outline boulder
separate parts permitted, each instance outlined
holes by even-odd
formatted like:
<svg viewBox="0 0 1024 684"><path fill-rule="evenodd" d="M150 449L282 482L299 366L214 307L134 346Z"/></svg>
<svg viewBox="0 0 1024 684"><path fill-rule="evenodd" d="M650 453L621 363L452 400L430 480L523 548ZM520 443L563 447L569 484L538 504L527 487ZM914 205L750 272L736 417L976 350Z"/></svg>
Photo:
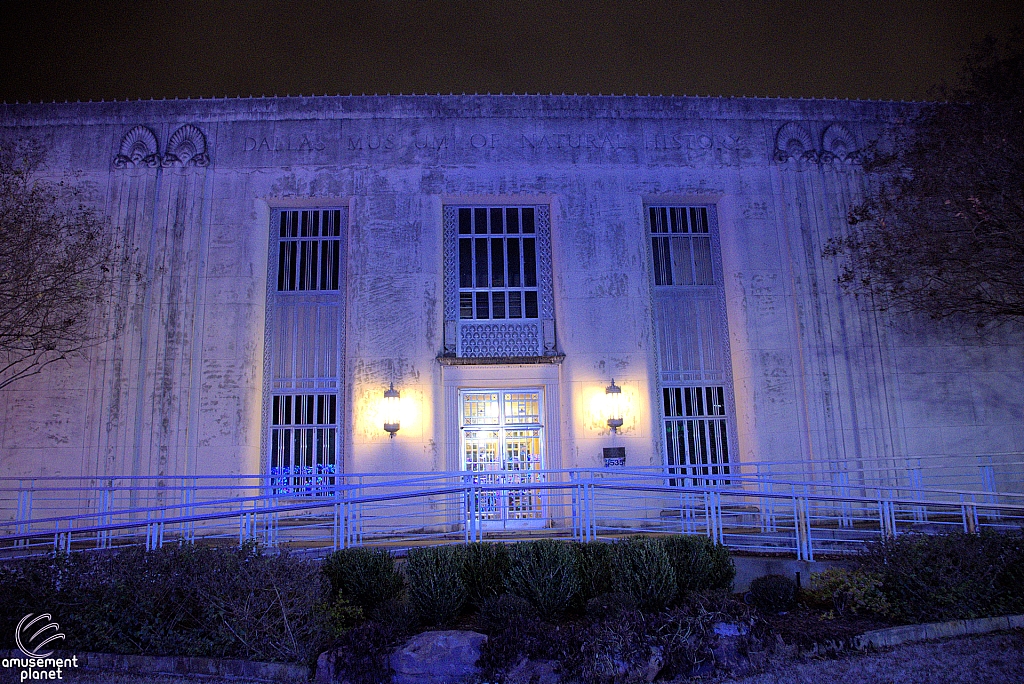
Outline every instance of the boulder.
<svg viewBox="0 0 1024 684"><path fill-rule="evenodd" d="M453 684L475 680L480 671L476 664L482 647L488 636L470 631L449 630L426 632L415 636L391 655L390 664L394 674L394 684Z"/></svg>

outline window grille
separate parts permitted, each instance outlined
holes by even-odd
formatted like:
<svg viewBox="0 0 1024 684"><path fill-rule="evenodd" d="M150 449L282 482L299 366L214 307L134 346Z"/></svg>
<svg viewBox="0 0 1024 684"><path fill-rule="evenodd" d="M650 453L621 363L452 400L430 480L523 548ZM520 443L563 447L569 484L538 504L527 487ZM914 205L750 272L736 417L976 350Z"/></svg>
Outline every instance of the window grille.
<svg viewBox="0 0 1024 684"><path fill-rule="evenodd" d="M509 206L445 207L445 354L466 357L520 357L553 354L555 350L550 255L549 210L546 206L507 207Z"/></svg>
<svg viewBox="0 0 1024 684"><path fill-rule="evenodd" d="M717 239L710 208L695 206L651 206L648 213L653 279L653 306L665 435L666 461L670 473L686 475L678 481L684 484L723 483L719 479L702 477L728 475L732 395L730 379L724 293Z"/></svg>
<svg viewBox="0 0 1024 684"><path fill-rule="evenodd" d="M271 487L273 493L287 495L331 495L337 469L337 395L316 395L274 395L272 402L270 465Z"/></svg>
<svg viewBox="0 0 1024 684"><path fill-rule="evenodd" d="M277 281L277 290L281 292L292 291L321 291L338 290L341 256L342 210L313 211L281 211L279 217L279 231Z"/></svg>
<svg viewBox="0 0 1024 684"><path fill-rule="evenodd" d="M460 208L458 212L459 238L459 318L472 320L538 318L537 266L535 220L534 208Z"/></svg>
<svg viewBox="0 0 1024 684"><path fill-rule="evenodd" d="M543 432L541 417L541 391L534 389L509 390L465 390L461 391L462 453L462 468L472 474L472 482L490 485L533 483L541 481ZM543 519L543 504L540 489L497 489L479 493L470 504L479 520L510 526Z"/></svg>
<svg viewBox="0 0 1024 684"><path fill-rule="evenodd" d="M336 475L341 472L341 423L343 389L341 379L344 343L344 243L347 209L279 210L273 217L271 235L271 258L268 276L268 291L264 413L264 450L271 491L279 495L310 496L331 494Z"/></svg>

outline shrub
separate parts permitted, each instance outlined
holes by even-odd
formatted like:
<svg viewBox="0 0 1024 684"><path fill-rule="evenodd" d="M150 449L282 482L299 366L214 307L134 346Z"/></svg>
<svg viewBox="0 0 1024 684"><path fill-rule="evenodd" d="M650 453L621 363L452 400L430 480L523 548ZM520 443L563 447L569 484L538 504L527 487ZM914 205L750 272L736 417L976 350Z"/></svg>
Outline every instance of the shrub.
<svg viewBox="0 0 1024 684"><path fill-rule="evenodd" d="M631 596L642 610L649 611L662 610L675 595L677 590L676 576L663 545L656 539L641 536L630 538L615 544L612 567L613 583L616 589Z"/></svg>
<svg viewBox="0 0 1024 684"><path fill-rule="evenodd" d="M412 606L421 620L428 625L443 625L452 621L459 613L467 599L467 590L462 578L462 554L459 548L450 546L438 546L410 550L407 558L406 571L409 582L409 595Z"/></svg>
<svg viewBox="0 0 1024 684"><path fill-rule="evenodd" d="M614 551L613 545L603 542L594 541L585 543L573 542L580 584L580 602L585 603L596 597L613 591L612 576L612 558Z"/></svg>
<svg viewBox="0 0 1024 684"><path fill-rule="evenodd" d="M378 684L382 682L390 682L393 674L390 667L389 658L394 649L408 636L408 632L395 626L369 621L346 632L337 643L331 652L335 660L334 665L339 681L351 684Z"/></svg>
<svg viewBox="0 0 1024 684"><path fill-rule="evenodd" d="M330 582L332 598L341 595L351 603L360 607L366 615L380 604L401 595L404 589L404 579L395 566L394 559L386 549L373 549L362 547L356 547L337 551L327 556L321 566L323 573Z"/></svg>
<svg viewBox="0 0 1024 684"><path fill-rule="evenodd" d="M901 621L922 622L972 618L1005 613L1021 608L1024 603L1024 586L1020 582L1024 573L1020 568L1024 561L1024 536L1020 533L1003 534L985 530L980 534L957 533L946 535L906 534L871 545L859 558L860 566L866 570L878 573L892 616Z"/></svg>
<svg viewBox="0 0 1024 684"><path fill-rule="evenodd" d="M733 561L726 547L715 543L707 537L691 535L674 535L663 539L663 544L676 574L678 595L681 599L687 592L715 589L731 589L736 572Z"/></svg>
<svg viewBox="0 0 1024 684"><path fill-rule="evenodd" d="M462 580L467 590L468 600L471 605L478 607L486 600L504 593L505 589L505 578L509 565L509 557L508 550L504 544L483 542L475 542L461 547L462 559Z"/></svg>
<svg viewBox="0 0 1024 684"><path fill-rule="evenodd" d="M811 587L803 593L811 602L827 606L841 616L846 613L858 614L871 613L884 616L889 614L889 606L882 589L881 577L857 570L853 571L837 568L832 568L820 573L814 573L811 578Z"/></svg>
<svg viewBox="0 0 1024 684"><path fill-rule="evenodd" d="M563 612L571 606L579 590L579 582L576 564L576 555L571 545L563 542L547 539L513 544L509 549L509 569L506 578L506 590L530 602L545 619Z"/></svg>
<svg viewBox="0 0 1024 684"><path fill-rule="evenodd" d="M66 649L130 654L229 657L268 661L310 662L332 637L329 622L320 608L327 603L328 589L317 564L282 555L266 555L254 544L225 549L182 544L148 552L136 547L112 552L83 553L8 563L0 573L0 595L5 597L0 610L4 622L15 621L28 612L50 612L67 636ZM13 638L13 627L3 638Z"/></svg>
<svg viewBox="0 0 1024 684"><path fill-rule="evenodd" d="M753 604L761 613L774 614L788 610L792 605L794 600L796 587L794 581L785 576L776 574L769 574L754 580L751 584L749 593Z"/></svg>
<svg viewBox="0 0 1024 684"><path fill-rule="evenodd" d="M479 663L486 680L504 680L506 671L517 664L525 657L536 656L545 630L538 619L536 610L525 598L507 593L483 600L477 619L479 627L489 638L482 648Z"/></svg>

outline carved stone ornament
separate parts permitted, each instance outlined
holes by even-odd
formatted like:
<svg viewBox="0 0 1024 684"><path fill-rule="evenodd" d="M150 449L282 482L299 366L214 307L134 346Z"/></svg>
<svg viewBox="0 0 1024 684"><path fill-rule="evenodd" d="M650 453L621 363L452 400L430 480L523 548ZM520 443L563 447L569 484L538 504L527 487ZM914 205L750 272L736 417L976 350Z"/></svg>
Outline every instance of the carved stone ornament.
<svg viewBox="0 0 1024 684"><path fill-rule="evenodd" d="M138 125L131 129L123 136L118 153L113 160L113 168L122 169L140 166L156 167L160 165L160 159L158 152L157 140L155 135L147 126Z"/></svg>
<svg viewBox="0 0 1024 684"><path fill-rule="evenodd" d="M788 122L781 127L777 133L776 138L775 160L781 163L785 163L791 159L817 162L819 157L814 145L812 138L806 127L795 122Z"/></svg>
<svg viewBox="0 0 1024 684"><path fill-rule="evenodd" d="M853 135L846 127L838 123L832 123L824 132L822 138L822 145L821 162L827 163L837 160L842 163L858 163L862 160Z"/></svg>
<svg viewBox="0 0 1024 684"><path fill-rule="evenodd" d="M167 167L176 165L185 166L193 165L200 167L208 166L210 161L207 151L207 145L205 136L199 128L191 124L185 124L177 129L169 138L165 155L163 159L163 166Z"/></svg>

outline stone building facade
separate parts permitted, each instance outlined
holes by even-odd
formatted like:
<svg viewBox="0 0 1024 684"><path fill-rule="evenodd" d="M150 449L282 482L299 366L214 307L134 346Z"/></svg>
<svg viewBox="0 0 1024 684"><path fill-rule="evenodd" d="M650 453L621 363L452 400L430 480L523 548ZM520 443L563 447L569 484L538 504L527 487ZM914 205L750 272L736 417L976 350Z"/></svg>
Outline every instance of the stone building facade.
<svg viewBox="0 0 1024 684"><path fill-rule="evenodd" d="M825 241L844 232L848 209L863 195L862 149L912 107L895 103L767 99L537 96L372 96L9 105L0 106L0 137L42 143L52 175L72 173L135 259L141 279L121 274L114 302L98 322L107 338L86 357L0 391L0 476L266 474L302 485L333 473L603 467L606 448L624 447L626 466L700 466L705 474L749 464L823 481L973 484L981 468L995 487L1008 487L1001 464L1024 450L1022 338L1007 330L979 340L876 312L838 289L836 264L821 257ZM399 428L393 438L384 430L383 395L392 385L400 394ZM623 398L622 427L610 429L603 400L613 379Z"/></svg>

